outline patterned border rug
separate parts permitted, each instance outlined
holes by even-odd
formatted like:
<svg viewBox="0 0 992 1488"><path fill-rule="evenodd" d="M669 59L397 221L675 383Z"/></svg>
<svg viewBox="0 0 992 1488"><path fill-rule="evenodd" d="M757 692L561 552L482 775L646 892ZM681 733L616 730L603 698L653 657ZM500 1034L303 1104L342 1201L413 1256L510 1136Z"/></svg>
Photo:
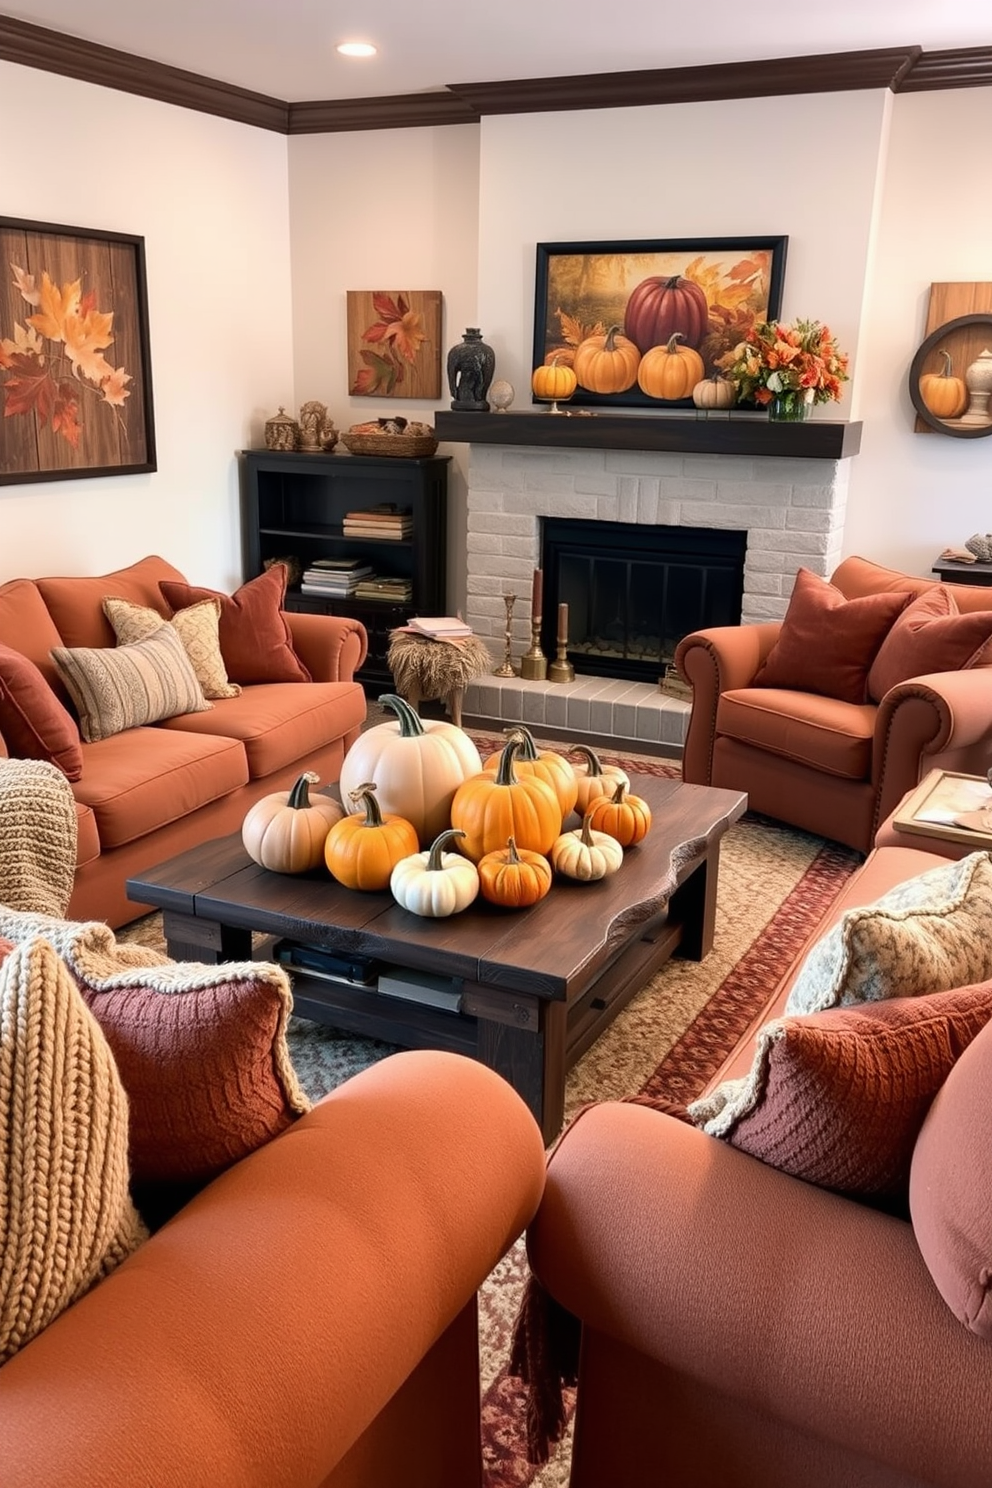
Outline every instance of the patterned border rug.
<svg viewBox="0 0 992 1488"><path fill-rule="evenodd" d="M566 1122L588 1101L645 1093L688 1101L701 1091L762 1004L829 903L862 859L850 850L751 813L729 831L722 844L715 945L703 963L674 959L649 981L571 1071L566 1088ZM480 1292L485 1488L565 1488L569 1473L570 1431L543 1468L526 1463L523 1395L518 1382L504 1374L510 1336L527 1271L524 1243L520 1241L490 1276ZM392 1045L348 1035L294 1017L289 1030L290 1051L302 1084L313 1100L394 1049ZM679 766L661 758L601 752L602 759L661 777L678 776ZM160 916L151 915L120 932L119 938L163 947ZM505 740L471 730L484 758Z"/></svg>

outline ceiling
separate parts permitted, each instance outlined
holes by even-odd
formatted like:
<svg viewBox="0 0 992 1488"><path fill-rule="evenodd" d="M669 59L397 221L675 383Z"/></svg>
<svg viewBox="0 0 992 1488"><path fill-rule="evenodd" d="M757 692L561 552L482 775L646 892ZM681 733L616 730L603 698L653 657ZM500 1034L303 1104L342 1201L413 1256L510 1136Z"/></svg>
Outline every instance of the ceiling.
<svg viewBox="0 0 992 1488"><path fill-rule="evenodd" d="M122 0L27 0L13 4L0 2L3 15L289 102L378 97L434 91L450 84L672 68L896 47L919 47L932 52L992 44L991 0L833 0L828 4L745 6L738 0L709 0L701 12L669 0L626 0L615 7L606 0L571 0L565 5L540 6L521 0L264 0L170 0L163 5ZM372 40L380 49L375 59L348 62L334 51L338 42L350 39Z"/></svg>

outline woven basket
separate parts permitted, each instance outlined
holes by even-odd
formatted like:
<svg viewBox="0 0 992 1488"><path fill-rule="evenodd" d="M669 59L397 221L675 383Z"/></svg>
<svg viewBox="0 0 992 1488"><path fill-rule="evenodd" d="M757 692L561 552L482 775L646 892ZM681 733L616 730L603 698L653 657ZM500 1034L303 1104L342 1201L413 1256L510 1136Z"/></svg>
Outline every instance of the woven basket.
<svg viewBox="0 0 992 1488"><path fill-rule="evenodd" d="M433 455L438 447L438 440L432 436L399 434L343 433L340 441L350 453L361 455L390 456L410 458L425 458Z"/></svg>

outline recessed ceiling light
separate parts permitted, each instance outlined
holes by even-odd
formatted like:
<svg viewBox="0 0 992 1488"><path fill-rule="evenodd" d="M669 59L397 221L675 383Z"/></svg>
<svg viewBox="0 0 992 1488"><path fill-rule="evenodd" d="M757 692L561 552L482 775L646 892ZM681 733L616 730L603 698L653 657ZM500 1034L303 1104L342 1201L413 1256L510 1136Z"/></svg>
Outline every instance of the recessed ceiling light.
<svg viewBox="0 0 992 1488"><path fill-rule="evenodd" d="M356 41L342 43L335 49L341 54L348 57L370 57L376 55L377 49L372 43Z"/></svg>

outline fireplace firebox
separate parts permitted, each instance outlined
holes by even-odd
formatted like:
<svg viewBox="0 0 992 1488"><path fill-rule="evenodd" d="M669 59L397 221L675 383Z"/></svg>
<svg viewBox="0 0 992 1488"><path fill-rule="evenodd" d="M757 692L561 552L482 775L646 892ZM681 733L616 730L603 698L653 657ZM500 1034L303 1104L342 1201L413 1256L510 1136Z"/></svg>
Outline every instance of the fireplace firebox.
<svg viewBox="0 0 992 1488"><path fill-rule="evenodd" d="M558 604L568 604L568 656L576 671L634 681L657 681L671 662L679 639L699 627L740 623L747 531L546 518L542 519L542 565L544 572L544 609L541 644L548 658L555 657Z"/></svg>

